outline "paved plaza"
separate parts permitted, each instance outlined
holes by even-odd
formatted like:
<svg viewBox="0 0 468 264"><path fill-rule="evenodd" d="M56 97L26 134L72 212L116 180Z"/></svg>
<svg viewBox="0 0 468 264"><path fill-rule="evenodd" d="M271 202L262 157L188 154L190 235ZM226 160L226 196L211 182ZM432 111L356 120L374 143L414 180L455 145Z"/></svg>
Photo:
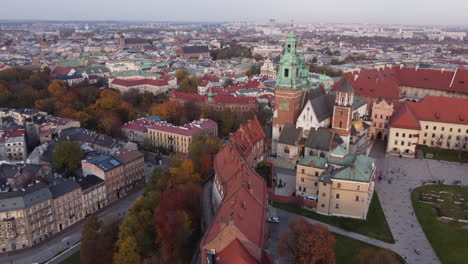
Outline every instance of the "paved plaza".
<svg viewBox="0 0 468 264"><path fill-rule="evenodd" d="M381 142L376 142L370 154L370 156L376 159L378 175L382 174L382 180L377 180L376 189L380 199L387 220L396 242L391 248L396 252L406 259L408 263L413 264L423 263L428 264L440 262L420 226L414 213L412 206L410 189L420 186L425 182L431 180L444 180L444 184L452 184L454 180L460 180L462 184L468 184L468 165L424 159L418 159L402 158L391 156L384 156L385 145ZM419 255L414 252L417 248L420 253Z"/></svg>

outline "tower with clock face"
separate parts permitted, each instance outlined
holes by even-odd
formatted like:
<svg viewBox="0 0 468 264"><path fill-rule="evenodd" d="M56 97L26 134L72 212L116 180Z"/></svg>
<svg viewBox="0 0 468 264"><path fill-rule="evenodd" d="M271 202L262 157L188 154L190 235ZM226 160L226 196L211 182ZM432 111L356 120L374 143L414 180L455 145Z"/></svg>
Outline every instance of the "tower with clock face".
<svg viewBox="0 0 468 264"><path fill-rule="evenodd" d="M276 154L276 145L282 130L285 124L295 125L298 117L302 109L305 94L308 89L312 88L311 84L308 79L309 72L303 55L297 53L297 42L295 32L290 31L284 45L283 55L282 55L278 72L275 90L275 108L273 117L272 146L272 152Z"/></svg>

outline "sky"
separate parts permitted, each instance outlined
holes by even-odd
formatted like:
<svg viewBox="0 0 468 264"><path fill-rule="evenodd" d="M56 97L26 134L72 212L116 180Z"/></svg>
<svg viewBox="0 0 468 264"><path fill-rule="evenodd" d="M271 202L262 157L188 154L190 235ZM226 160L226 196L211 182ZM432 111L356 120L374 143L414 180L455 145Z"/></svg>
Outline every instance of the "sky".
<svg viewBox="0 0 468 264"><path fill-rule="evenodd" d="M272 18L280 22L311 23L354 23L387 24L447 25L459 25L468 26L468 0L86 0L74 1L52 0L22 0L12 1L0 0L0 19L29 19L52 20L114 20L137 21L173 21L218 22L245 21L261 22Z"/></svg>

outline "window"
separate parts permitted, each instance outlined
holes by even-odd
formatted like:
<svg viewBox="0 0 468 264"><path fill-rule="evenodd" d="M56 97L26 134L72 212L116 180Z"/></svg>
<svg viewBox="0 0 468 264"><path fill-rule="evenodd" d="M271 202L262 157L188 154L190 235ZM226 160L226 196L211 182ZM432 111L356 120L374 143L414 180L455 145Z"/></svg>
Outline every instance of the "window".
<svg viewBox="0 0 468 264"><path fill-rule="evenodd" d="M426 140L423 140L423 144L426 145Z"/></svg>
<svg viewBox="0 0 468 264"><path fill-rule="evenodd" d="M324 198L326 194L324 193L322 193L322 195Z"/></svg>
<svg viewBox="0 0 468 264"><path fill-rule="evenodd" d="M404 133L402 133L402 137L405 138L406 134Z"/></svg>
<svg viewBox="0 0 468 264"><path fill-rule="evenodd" d="M407 135L410 137L408 138L412 138L412 134Z"/></svg>
<svg viewBox="0 0 468 264"><path fill-rule="evenodd" d="M435 138L435 134L433 132L432 137L433 138Z"/></svg>
<svg viewBox="0 0 468 264"><path fill-rule="evenodd" d="M397 133L396 131L396 137L400 136L399 135L398 131Z"/></svg>
<svg viewBox="0 0 468 264"><path fill-rule="evenodd" d="M318 185L318 183L316 182L314 182L314 186L317 187Z"/></svg>
<svg viewBox="0 0 468 264"><path fill-rule="evenodd" d="M359 201L360 200L359 196L355 196L355 201Z"/></svg>
<svg viewBox="0 0 468 264"><path fill-rule="evenodd" d="M301 171L302 174L305 174L305 170L303 168Z"/></svg>
<svg viewBox="0 0 468 264"><path fill-rule="evenodd" d="M343 116L343 111L341 109L340 113L340 116Z"/></svg>
<svg viewBox="0 0 468 264"><path fill-rule="evenodd" d="M408 141L407 146L411 146L411 143L409 142Z"/></svg>
<svg viewBox="0 0 468 264"><path fill-rule="evenodd" d="M284 153L289 154L289 148L288 147L284 147Z"/></svg>
<svg viewBox="0 0 468 264"><path fill-rule="evenodd" d="M429 126L427 125L426 124L425 129L428 129Z"/></svg>
<svg viewBox="0 0 468 264"><path fill-rule="evenodd" d="M306 192L306 187L303 187L303 192Z"/></svg>
<svg viewBox="0 0 468 264"><path fill-rule="evenodd" d="M324 182L323 185L324 186L328 185Z"/></svg>
<svg viewBox="0 0 468 264"><path fill-rule="evenodd" d="M335 207L337 209L339 209L339 204L336 204Z"/></svg>
<svg viewBox="0 0 468 264"><path fill-rule="evenodd" d="M301 178L301 182L304 182L304 178Z"/></svg>
<svg viewBox="0 0 468 264"><path fill-rule="evenodd" d="M424 136L427 137L427 133L424 133Z"/></svg>
<svg viewBox="0 0 468 264"><path fill-rule="evenodd" d="M401 144L402 147L404 145L404 141L402 141Z"/></svg>
<svg viewBox="0 0 468 264"><path fill-rule="evenodd" d="M357 185L357 190L361 190L361 186L359 185Z"/></svg>
<svg viewBox="0 0 468 264"><path fill-rule="evenodd" d="M317 174L319 174L317 170L315 173L315 176L320 176Z"/></svg>
<svg viewBox="0 0 468 264"><path fill-rule="evenodd" d="M285 69L284 71L284 75L285 77L289 77L289 69Z"/></svg>
<svg viewBox="0 0 468 264"><path fill-rule="evenodd" d="M300 192L302 189L302 187L300 185L298 189Z"/></svg>
<svg viewBox="0 0 468 264"><path fill-rule="evenodd" d="M339 121L339 128L342 128L342 121Z"/></svg>
<svg viewBox="0 0 468 264"><path fill-rule="evenodd" d="M394 143L396 146L398 143L398 141L395 140Z"/></svg>
<svg viewBox="0 0 468 264"><path fill-rule="evenodd" d="M321 204L321 207L324 208L326 206L323 204Z"/></svg>
<svg viewBox="0 0 468 264"><path fill-rule="evenodd" d="M438 128L435 126L434 125L433 130L436 130Z"/></svg>
<svg viewBox="0 0 468 264"><path fill-rule="evenodd" d="M340 194L336 194L336 199L340 199Z"/></svg>
<svg viewBox="0 0 468 264"><path fill-rule="evenodd" d="M444 131L445 129L445 127L441 127L441 130Z"/></svg>

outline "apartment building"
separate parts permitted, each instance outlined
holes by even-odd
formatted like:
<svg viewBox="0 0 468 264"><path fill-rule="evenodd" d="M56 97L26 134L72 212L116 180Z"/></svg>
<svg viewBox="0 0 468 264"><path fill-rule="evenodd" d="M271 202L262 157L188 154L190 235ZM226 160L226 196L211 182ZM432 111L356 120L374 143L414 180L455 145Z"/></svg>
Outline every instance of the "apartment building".
<svg viewBox="0 0 468 264"><path fill-rule="evenodd" d="M118 159L113 156L105 154L101 154L97 156L89 159L82 160L82 170L83 176L94 175L100 178L105 181L106 195L108 202L112 202L116 200L125 195L125 191L124 187L125 183L124 178L125 174L123 165Z"/></svg>
<svg viewBox="0 0 468 264"><path fill-rule="evenodd" d="M87 175L79 179L77 183L80 185L82 193L83 201L83 209L85 216L89 215L103 208L107 205L106 186L104 180L94 175Z"/></svg>
<svg viewBox="0 0 468 264"><path fill-rule="evenodd" d="M218 130L217 123L209 119L201 119L188 124L184 126L175 126L166 122L162 122L156 123L147 128L150 142L154 146L162 146L174 152L188 153L189 147L195 135L205 133L211 136L217 136Z"/></svg>
<svg viewBox="0 0 468 264"><path fill-rule="evenodd" d="M73 180L69 179L60 178L52 183L50 186L50 190L52 194L53 199L52 204L54 210L56 229L59 232L75 223L84 218L83 207L82 193L80 185Z"/></svg>
<svg viewBox="0 0 468 264"><path fill-rule="evenodd" d="M144 154L137 150L125 149L117 153L116 158L123 164L124 174L124 189L125 193L126 193L140 186L144 185L145 180L144 167Z"/></svg>

